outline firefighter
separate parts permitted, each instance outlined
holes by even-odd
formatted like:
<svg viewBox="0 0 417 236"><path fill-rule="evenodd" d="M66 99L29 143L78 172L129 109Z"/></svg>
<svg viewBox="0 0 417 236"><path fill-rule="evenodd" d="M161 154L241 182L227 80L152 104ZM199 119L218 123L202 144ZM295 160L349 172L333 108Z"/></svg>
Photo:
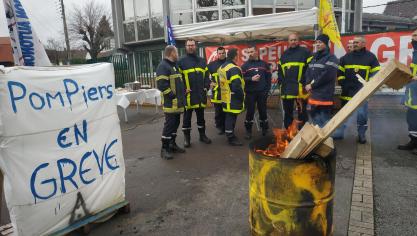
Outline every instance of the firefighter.
<svg viewBox="0 0 417 236"><path fill-rule="evenodd" d="M185 110L183 118L183 125L182 129L184 133L184 147L188 148L192 145L190 141L192 113L195 112L197 117L197 123L199 134L199 140L204 143L210 144L211 140L206 136L205 129L204 111L207 103L207 92L210 87L210 83L208 69L205 60L197 55L196 41L192 39L187 39L185 45L186 51L186 55L180 59L178 64L180 72L183 76L183 80L186 91L186 101Z"/></svg>
<svg viewBox="0 0 417 236"><path fill-rule="evenodd" d="M310 107L310 113L313 123L322 127L330 120L333 104L333 93L334 95L339 60L332 54L331 54L328 46L329 38L327 35L323 34L317 37L315 44L317 51L310 62L306 71L306 82L305 90L310 93L308 100L308 104Z"/></svg>
<svg viewBox="0 0 417 236"><path fill-rule="evenodd" d="M267 100L268 94L271 88L271 74L270 67L268 63L264 61L259 59L258 51L255 45L251 45L246 49L249 56L249 60L242 65L242 71L245 82L245 99L246 115L245 124L246 132L245 139L251 139L252 135L252 129L255 110L255 104L258 110L259 116L260 126L262 130L262 134L266 135L268 128L269 128L267 116Z"/></svg>
<svg viewBox="0 0 417 236"><path fill-rule="evenodd" d="M340 98L342 107L364 86L357 77L360 77L367 81L380 70L380 65L375 55L366 49L366 41L364 37L360 36L356 36L353 41L353 46L354 50L341 58L338 74L338 82L342 89L342 92ZM366 143L366 139L365 134L367 129L368 111L368 105L367 100L363 105L358 108L357 113L358 142L362 144ZM332 137L336 139L344 139L344 130L346 126L344 124Z"/></svg>
<svg viewBox="0 0 417 236"><path fill-rule="evenodd" d="M406 144L397 146L399 150L413 150L414 148L413 154L417 155L417 100L417 80L413 80L413 81L409 83L406 87L405 96L405 101L404 103L407 108L407 121L409 133L410 141ZM413 48L413 53L412 62L410 66L413 76L417 76L417 30L412 33L412 39L411 43Z"/></svg>
<svg viewBox="0 0 417 236"><path fill-rule="evenodd" d="M180 115L184 112L185 100L185 89L183 84L182 77L177 67L176 62L178 59L178 52L176 46L167 46L164 51L164 58L158 66L156 72L157 77L156 78L158 89L162 92L163 109L165 116L165 121L162 136L162 141L161 158L166 159L173 159L172 152L184 153L186 151L179 147L176 143L177 130L180 123Z"/></svg>
<svg viewBox="0 0 417 236"><path fill-rule="evenodd" d="M353 47L353 41L355 40L351 39L353 40L348 40L347 49L347 51L348 53L353 51L354 50Z"/></svg>
<svg viewBox="0 0 417 236"><path fill-rule="evenodd" d="M228 51L227 56L227 60L218 70L220 82L222 103L223 105L223 110L225 113L225 131L228 141L231 146L242 146L242 144L235 135L234 132L237 117L244 109L244 105L245 95L244 91L245 83L239 66L237 66L238 53L237 49L233 48Z"/></svg>
<svg viewBox="0 0 417 236"><path fill-rule="evenodd" d="M224 47L218 47L216 52L217 52L218 59L212 62L208 65L208 69L211 77L212 87L212 96L211 101L214 105L215 109L215 125L219 132L217 133L221 135L225 133L225 113L223 112L223 108L221 99L221 95L219 79L218 72L217 72L221 65L225 63L226 61L226 51Z"/></svg>
<svg viewBox="0 0 417 236"><path fill-rule="evenodd" d="M284 125L286 129L290 126L294 118L293 116L295 104L297 107L298 118L302 123L299 125L301 126L308 121L308 117L306 108L308 95L303 89L305 85L301 82L306 80L304 78L308 62L312 59L310 51L306 48L299 45L299 35L295 33L289 35L288 40L289 47L282 55L278 64L278 82L280 85L282 102L282 106L284 111Z"/></svg>

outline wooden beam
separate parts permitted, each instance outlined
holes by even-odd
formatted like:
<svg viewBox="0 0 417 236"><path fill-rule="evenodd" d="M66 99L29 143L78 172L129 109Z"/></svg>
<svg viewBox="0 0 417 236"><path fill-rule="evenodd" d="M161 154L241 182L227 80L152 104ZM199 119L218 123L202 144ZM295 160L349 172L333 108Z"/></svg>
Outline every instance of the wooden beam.
<svg viewBox="0 0 417 236"><path fill-rule="evenodd" d="M280 157L287 158L304 158L320 144L324 142L353 112L384 84L386 83L391 87L398 89L410 82L412 77L410 70L407 66L395 60L390 60L370 81L366 83L362 89L321 129L316 129L311 125L306 124L290 143L284 152ZM304 144L299 140L303 140L307 144Z"/></svg>

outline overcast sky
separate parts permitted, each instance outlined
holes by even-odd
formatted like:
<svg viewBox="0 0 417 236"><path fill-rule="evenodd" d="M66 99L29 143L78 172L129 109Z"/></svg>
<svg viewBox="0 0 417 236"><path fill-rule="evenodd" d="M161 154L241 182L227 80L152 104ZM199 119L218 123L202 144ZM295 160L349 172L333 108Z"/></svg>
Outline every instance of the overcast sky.
<svg viewBox="0 0 417 236"><path fill-rule="evenodd" d="M59 11L59 0L21 0L22 3L26 10L30 18L32 23L35 30L42 42L46 43L48 38L52 38L63 39L63 26ZM80 5L84 4L88 0L64 0L66 11L67 19L70 12L74 5ZM390 0L364 0L363 7L370 6L387 3ZM382 13L385 7L386 6L379 6L381 7L364 8L364 12ZM2 18L0 21L0 36L8 35L5 29L5 23ZM106 6L111 14L111 0L94 0ZM4 13L3 5L4 4L0 4L0 13ZM5 16L0 14L3 18Z"/></svg>

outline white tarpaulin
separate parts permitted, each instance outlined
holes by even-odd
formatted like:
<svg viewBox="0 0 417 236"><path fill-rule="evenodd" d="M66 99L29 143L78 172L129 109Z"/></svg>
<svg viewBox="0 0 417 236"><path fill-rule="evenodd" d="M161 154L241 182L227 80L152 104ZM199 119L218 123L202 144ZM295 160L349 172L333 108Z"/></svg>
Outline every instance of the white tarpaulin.
<svg viewBox="0 0 417 236"><path fill-rule="evenodd" d="M121 134L114 96L114 73L112 64L103 63L91 65L66 67L17 67L0 69L0 167L4 175L4 188L7 204L12 222L19 235L42 235L59 230L86 216L96 213L123 201L125 197L125 168L123 156Z"/></svg>
<svg viewBox="0 0 417 236"><path fill-rule="evenodd" d="M192 38L198 41L205 42L214 42L225 43L242 40L264 39L266 40L283 39L287 37L290 33L297 32L302 36L310 35L310 36L314 35L313 25L317 24L318 11L317 7L312 9L307 10L279 13L230 19L218 21L212 21L194 24L180 25L173 26L174 37L177 39L183 40L187 38Z"/></svg>

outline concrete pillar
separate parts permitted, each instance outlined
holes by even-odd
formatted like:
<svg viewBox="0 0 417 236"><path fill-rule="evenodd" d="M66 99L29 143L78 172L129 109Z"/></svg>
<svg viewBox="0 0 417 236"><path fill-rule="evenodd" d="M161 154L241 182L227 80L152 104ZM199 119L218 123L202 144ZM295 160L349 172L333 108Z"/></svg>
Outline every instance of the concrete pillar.
<svg viewBox="0 0 417 236"><path fill-rule="evenodd" d="M363 8L362 10L363 4L363 0L355 0L355 4L354 19L354 32L362 32L362 18Z"/></svg>
<svg viewBox="0 0 417 236"><path fill-rule="evenodd" d="M123 0L111 0L112 12L113 26L114 30L115 48L122 48L125 41L124 42L123 23L123 11L121 1Z"/></svg>

